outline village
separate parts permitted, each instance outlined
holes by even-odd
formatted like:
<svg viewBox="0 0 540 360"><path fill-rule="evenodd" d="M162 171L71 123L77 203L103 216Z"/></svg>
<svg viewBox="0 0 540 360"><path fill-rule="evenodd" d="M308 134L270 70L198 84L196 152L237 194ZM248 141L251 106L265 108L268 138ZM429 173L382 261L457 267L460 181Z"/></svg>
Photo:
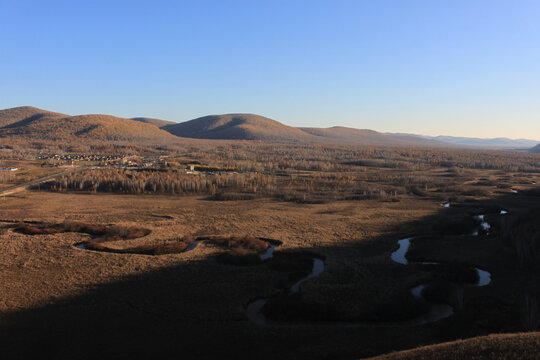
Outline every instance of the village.
<svg viewBox="0 0 540 360"><path fill-rule="evenodd" d="M126 156L113 154L108 155L92 154L52 154L38 153L23 159L6 159L2 161L0 169L0 195L4 196L11 193L21 191L32 186L36 186L69 173L78 173L88 171L110 170L129 171L140 173L169 173L175 176L200 176L221 175L225 173L238 175L239 171L235 168L222 167L203 164L199 161L182 159L168 156L148 157L133 155Z"/></svg>
<svg viewBox="0 0 540 360"><path fill-rule="evenodd" d="M168 156L150 157L143 157L136 155L122 155L112 154L108 155L96 154L49 154L37 153L36 160L42 161L40 166L74 167L87 166L102 167L119 168L137 170L153 170L157 171L170 169L185 170L187 174L202 173L231 172L238 173L238 170L234 168L220 167L201 164L199 161L190 161L175 159ZM18 168L10 168L16 170Z"/></svg>

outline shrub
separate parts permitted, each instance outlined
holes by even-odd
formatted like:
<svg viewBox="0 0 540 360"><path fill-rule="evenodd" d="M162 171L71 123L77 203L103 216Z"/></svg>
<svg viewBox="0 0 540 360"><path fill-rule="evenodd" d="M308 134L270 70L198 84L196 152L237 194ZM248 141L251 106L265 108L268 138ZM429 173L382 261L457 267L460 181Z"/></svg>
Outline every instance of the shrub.
<svg viewBox="0 0 540 360"><path fill-rule="evenodd" d="M135 227L111 226L96 224L92 224L81 222L66 221L62 223L18 223L14 228L14 230L21 233L30 235L62 233L67 232L76 232L85 233L98 238L94 239L94 242L106 242L120 240L128 240L143 237L151 233L150 229Z"/></svg>
<svg viewBox="0 0 540 360"><path fill-rule="evenodd" d="M209 242L219 246L224 247L235 249L240 249L254 253L264 252L269 246L268 242L260 239L253 236L246 235L244 236L202 236L197 238L197 240L205 240Z"/></svg>

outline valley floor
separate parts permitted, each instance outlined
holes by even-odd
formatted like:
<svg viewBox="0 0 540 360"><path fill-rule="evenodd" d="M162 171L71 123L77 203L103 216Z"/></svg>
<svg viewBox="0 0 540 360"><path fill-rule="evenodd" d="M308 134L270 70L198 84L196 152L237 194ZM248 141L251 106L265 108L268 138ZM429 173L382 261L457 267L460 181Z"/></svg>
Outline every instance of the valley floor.
<svg viewBox="0 0 540 360"><path fill-rule="evenodd" d="M413 256L434 261L458 261L491 271L493 283L481 288L465 288L463 310L442 321L418 326L385 322L371 315L374 310L431 275L424 268L394 263L390 258L400 238L431 233L434 223L444 218L481 213L488 206L515 211L535 201L522 196L507 195L444 209L440 202L412 195L402 197L400 201L340 201L327 204L297 204L265 199L221 202L201 198L152 195L116 195L33 192L27 191L0 199L0 282L3 288L0 303L0 355L3 359L20 358L35 352L47 358L125 358L144 355L182 358L362 358L423 345L499 332L515 332L521 330L518 297L520 286L512 257L494 234L463 237L434 236L417 244ZM263 265L241 266L221 263L215 260L222 250L210 244L201 244L190 252L157 256L107 253L79 249L73 246L89 237L79 233L27 235L14 232L12 224L22 220L30 222L62 222L66 220L143 227L153 230L149 236L129 241L135 243L159 243L187 235L251 235L283 241L276 253L313 252L325 259L325 270L321 275L302 284L301 294L293 305L313 309L311 318L281 320L262 327L249 321L244 308L255 299L280 294L292 280L290 275ZM497 222L494 212L489 220Z"/></svg>

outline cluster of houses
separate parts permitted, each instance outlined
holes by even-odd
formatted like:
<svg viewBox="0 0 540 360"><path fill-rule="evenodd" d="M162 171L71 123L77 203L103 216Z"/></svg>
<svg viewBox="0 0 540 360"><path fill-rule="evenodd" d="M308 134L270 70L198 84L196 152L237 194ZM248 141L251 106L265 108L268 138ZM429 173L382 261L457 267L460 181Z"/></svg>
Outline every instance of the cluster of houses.
<svg viewBox="0 0 540 360"><path fill-rule="evenodd" d="M188 174L205 173L237 172L237 170L232 168L225 168L213 166L203 165L197 161L193 161L185 163L181 163L174 161L167 161L167 156L153 157L147 157L116 155L77 154L47 154L39 153L37 159L46 161L46 163L71 167L75 166L75 162L84 161L98 163L95 165L110 167L149 169L164 169L168 168L181 169L183 168Z"/></svg>
<svg viewBox="0 0 540 360"><path fill-rule="evenodd" d="M114 155L84 154L47 154L39 153L36 158L39 160L43 160L50 164L67 164L67 166L73 166L77 162L84 161L97 163L97 165L102 166L133 167L159 167L167 163L162 160L163 159L147 157L143 158L136 156Z"/></svg>
<svg viewBox="0 0 540 360"><path fill-rule="evenodd" d="M36 159L43 160L48 160L71 161L85 161L106 162L122 160L125 157L121 155L107 155L85 154L39 154Z"/></svg>

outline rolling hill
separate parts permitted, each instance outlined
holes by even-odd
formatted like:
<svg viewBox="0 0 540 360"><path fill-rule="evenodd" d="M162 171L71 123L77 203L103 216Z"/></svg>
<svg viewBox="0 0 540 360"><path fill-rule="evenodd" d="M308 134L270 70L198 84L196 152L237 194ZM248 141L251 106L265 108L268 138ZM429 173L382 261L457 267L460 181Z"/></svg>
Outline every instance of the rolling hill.
<svg viewBox="0 0 540 360"><path fill-rule="evenodd" d="M4 126L0 127L0 137L19 137L29 139L74 141L83 139L103 142L126 141L141 143L147 142L156 143L167 142L174 140L173 136L153 125L134 120L105 115L84 115L72 116L50 112L35 108L25 107L4 110L0 110L0 117L3 121Z"/></svg>
<svg viewBox="0 0 540 360"><path fill-rule="evenodd" d="M167 125L177 124L175 122L158 119L145 117L134 117L136 118L131 118L131 120L139 121L139 122L151 124L161 128Z"/></svg>
<svg viewBox="0 0 540 360"><path fill-rule="evenodd" d="M531 149L530 150L531 152L536 153L540 153L540 144L537 145Z"/></svg>
<svg viewBox="0 0 540 360"><path fill-rule="evenodd" d="M254 114L241 114L210 115L179 123L147 117L124 118L107 115L82 115L74 116L42 110L34 107L25 106L0 111L0 137L64 141L73 141L78 140L104 142L162 143L179 140L177 138L235 140L254 140L287 143L319 143L374 146L394 146L496 148L529 148L536 143L528 139L514 140L504 138L490 139L462 138L445 136L431 137L408 134L382 133L373 130L349 128L337 126L328 128L291 127L269 118ZM529 151L540 153L540 144Z"/></svg>
<svg viewBox="0 0 540 360"><path fill-rule="evenodd" d="M207 139L250 140L285 142L330 143L352 144L374 146L444 146L445 144L413 135L391 134L384 134L371 130L364 130L342 127L320 128L299 128L288 126L274 120L254 114L228 114L224 115L211 115L176 124L167 125L162 128L177 136L190 138Z"/></svg>
<svg viewBox="0 0 540 360"><path fill-rule="evenodd" d="M527 149L537 143L533 140L523 139L516 140L505 138L486 139L444 136L432 137L412 134L390 133L383 133L366 129L359 129L337 126L328 128L292 127L262 116L253 114L227 114L206 116L180 123L170 123L164 126L160 126L163 121L158 121L155 125L177 136L189 138L206 139L245 140L254 140L286 142L330 143L363 145L370 146L410 146L462 148L523 149Z"/></svg>
<svg viewBox="0 0 540 360"><path fill-rule="evenodd" d="M227 114L225 115L214 115L206 116L185 122L171 125L164 126L163 129L177 136L190 138L209 139L246 140L261 140L286 142L293 141L316 141L316 137L297 128L287 126L276 121L265 117L253 114Z"/></svg>
<svg viewBox="0 0 540 360"><path fill-rule="evenodd" d="M42 117L58 118L62 117L66 117L68 115L42 110L34 107L26 106L11 108L10 109L0 110L0 128L14 124L25 120L28 122L35 120Z"/></svg>

